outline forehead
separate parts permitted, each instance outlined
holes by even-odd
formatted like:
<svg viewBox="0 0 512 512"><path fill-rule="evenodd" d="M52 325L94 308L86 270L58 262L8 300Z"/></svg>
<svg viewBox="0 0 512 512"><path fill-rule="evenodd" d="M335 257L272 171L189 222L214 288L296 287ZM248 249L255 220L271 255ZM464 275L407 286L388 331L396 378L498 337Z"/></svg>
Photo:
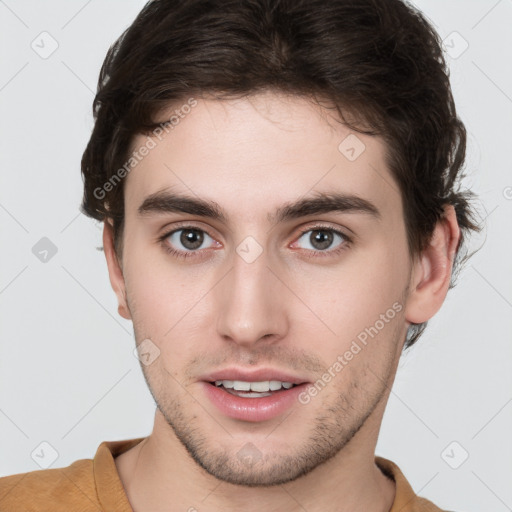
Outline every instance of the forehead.
<svg viewBox="0 0 512 512"><path fill-rule="evenodd" d="M173 106L162 117L174 121L167 131L155 136L137 135L132 146L135 151L144 146L152 147L128 175L125 189L127 212L136 209L145 197L165 189L222 203L223 210L252 219L261 214L267 218L270 211L281 204L315 192L338 192L366 197L384 209L400 200L397 187L385 165L386 148L382 140L352 131L338 121L334 110L327 110L302 97L265 93L238 100L217 100L197 99L193 107L185 108Z"/></svg>

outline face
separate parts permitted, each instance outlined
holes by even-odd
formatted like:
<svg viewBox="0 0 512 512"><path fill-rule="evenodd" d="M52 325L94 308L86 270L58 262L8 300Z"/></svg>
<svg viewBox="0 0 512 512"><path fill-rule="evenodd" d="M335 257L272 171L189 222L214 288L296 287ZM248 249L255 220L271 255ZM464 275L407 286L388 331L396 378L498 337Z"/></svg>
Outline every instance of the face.
<svg viewBox="0 0 512 512"><path fill-rule="evenodd" d="M201 100L167 134L156 137L137 136L132 147L152 146L148 153L128 175L125 188L125 225L123 239L122 286L126 294L125 314L133 320L137 343L144 343L147 362L142 368L165 424L199 465L220 480L242 485L275 485L296 479L349 448L380 421L408 325L404 315L411 265L409 258L400 193L385 164L385 146L378 138L353 133L335 119L333 113L303 99L267 93L231 101ZM265 392L265 383L273 380L296 384L291 388ZM247 382L260 383L247 392ZM229 388L236 380L239 391Z"/></svg>

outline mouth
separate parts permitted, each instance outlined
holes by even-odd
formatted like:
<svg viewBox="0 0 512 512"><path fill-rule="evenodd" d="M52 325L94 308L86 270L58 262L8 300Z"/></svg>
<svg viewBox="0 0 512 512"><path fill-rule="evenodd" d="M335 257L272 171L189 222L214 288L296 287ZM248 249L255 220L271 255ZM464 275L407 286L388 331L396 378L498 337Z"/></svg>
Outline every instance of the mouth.
<svg viewBox="0 0 512 512"><path fill-rule="evenodd" d="M221 378L228 375L222 375L202 381L204 395L218 412L227 417L247 422L261 422L274 419L282 415L291 408L298 407L300 394L304 392L309 383L289 376L281 375L280 378L285 380L278 380L279 377L267 380L254 379L240 380L239 374L237 380Z"/></svg>
<svg viewBox="0 0 512 512"><path fill-rule="evenodd" d="M299 385L291 382L275 380L263 381L220 380L208 382L208 383L229 393L232 395L244 398L259 398L268 397L273 395L293 388Z"/></svg>

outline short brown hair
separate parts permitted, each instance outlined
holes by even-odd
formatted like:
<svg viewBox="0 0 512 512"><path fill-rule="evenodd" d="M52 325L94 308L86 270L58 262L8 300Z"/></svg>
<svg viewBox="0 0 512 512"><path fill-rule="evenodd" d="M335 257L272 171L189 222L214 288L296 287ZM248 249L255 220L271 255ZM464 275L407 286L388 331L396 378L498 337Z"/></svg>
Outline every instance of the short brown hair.
<svg viewBox="0 0 512 512"><path fill-rule="evenodd" d="M454 205L462 236L455 267L461 263L460 251L465 234L478 229L471 206L472 192L460 190L460 179L466 151L466 129L456 113L440 38L424 16L410 4L396 0L154 0L147 3L133 23L109 49L102 67L93 106L95 126L81 162L84 181L83 213L98 220L112 220L116 251L121 258L124 214L123 179L119 186L108 187L108 192L97 193L126 163L134 135L148 133L158 125L158 117L162 110L193 96L224 98L242 97L267 90L302 96L334 105L344 123L354 131L383 137L387 148L387 164L401 192L410 254L417 254L425 248L446 204ZM409 329L406 346L412 346L427 324L418 324Z"/></svg>

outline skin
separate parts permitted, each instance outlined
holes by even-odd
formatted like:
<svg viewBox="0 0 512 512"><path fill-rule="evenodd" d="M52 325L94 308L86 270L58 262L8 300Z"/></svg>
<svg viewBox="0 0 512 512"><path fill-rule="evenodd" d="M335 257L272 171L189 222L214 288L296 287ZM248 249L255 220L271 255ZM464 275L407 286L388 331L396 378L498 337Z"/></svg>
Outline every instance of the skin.
<svg viewBox="0 0 512 512"><path fill-rule="evenodd" d="M111 283L118 298L120 315L133 321L137 344L148 337L161 353L143 372L157 405L153 432L146 440L114 460L134 511L254 511L390 511L395 493L394 482L384 476L374 461L376 441L409 324L430 320L442 304L447 293L454 255L460 235L453 208L448 206L426 250L413 258L409 256L400 193L385 163L385 145L379 138L356 134L367 148L355 161L349 161L337 146L352 132L337 121L333 113L302 98L267 92L236 100L201 99L191 112L128 174L125 185L125 222L122 259L114 253L111 224L105 222L104 245ZM397 302L403 307L308 404L295 403L284 415L264 422L245 422L224 416L205 395L201 375L232 366L248 369L267 367L283 370L314 384L349 349L353 340ZM267 216L286 203L332 191L356 195L373 203L380 211L380 219L363 212L328 212L272 224ZM177 212L139 215L137 210L147 196L161 189L213 201L225 212L226 222ZM179 258L166 252L165 245L183 252L192 250L179 241L181 232L159 243L158 236L182 228L185 223L208 234L190 258ZM353 238L351 242L335 235L330 246L319 250L310 236L320 222L323 230L338 229ZM250 264L237 254L236 247L249 235L261 245L262 253ZM258 454L258 464L249 464L237 454L244 448ZM134 139L134 149L148 140L142 135Z"/></svg>

